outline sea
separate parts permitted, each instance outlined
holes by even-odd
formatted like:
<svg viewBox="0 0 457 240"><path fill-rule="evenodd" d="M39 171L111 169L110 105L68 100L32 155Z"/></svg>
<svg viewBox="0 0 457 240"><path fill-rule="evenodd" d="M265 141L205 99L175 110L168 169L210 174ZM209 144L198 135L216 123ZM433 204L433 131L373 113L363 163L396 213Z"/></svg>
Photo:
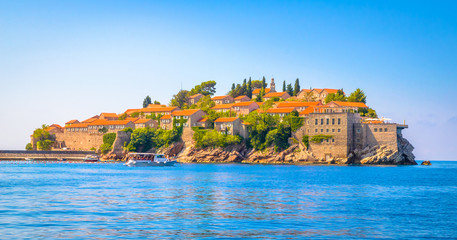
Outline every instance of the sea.
<svg viewBox="0 0 457 240"><path fill-rule="evenodd" d="M457 239L457 162L447 161L432 161L432 166L316 166L224 164L178 164L173 167L127 167L120 163L82 163L1 161L0 166L0 239Z"/></svg>

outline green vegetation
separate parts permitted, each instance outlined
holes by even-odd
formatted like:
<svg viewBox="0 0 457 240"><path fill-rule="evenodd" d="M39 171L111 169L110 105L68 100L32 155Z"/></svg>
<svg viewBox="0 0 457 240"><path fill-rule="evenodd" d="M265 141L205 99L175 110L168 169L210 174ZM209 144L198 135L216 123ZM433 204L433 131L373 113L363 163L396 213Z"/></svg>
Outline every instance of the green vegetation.
<svg viewBox="0 0 457 240"><path fill-rule="evenodd" d="M199 85L197 85L189 91L188 97L196 94L202 94L206 96L211 95L209 96L214 95L215 91L216 93L216 87L215 89L216 82L212 80L209 81L203 82Z"/></svg>
<svg viewBox="0 0 457 240"><path fill-rule="evenodd" d="M33 150L33 147L31 143L27 143L25 148L28 152L29 151Z"/></svg>
<svg viewBox="0 0 457 240"><path fill-rule="evenodd" d="M293 89L292 84L288 84L286 88L286 92L291 96L293 96Z"/></svg>
<svg viewBox="0 0 457 240"><path fill-rule="evenodd" d="M293 93L294 94L290 96L297 96L301 89L300 90L299 78L297 78L295 82Z"/></svg>
<svg viewBox="0 0 457 240"><path fill-rule="evenodd" d="M331 135L326 135L318 134L320 135L316 135L311 138L311 142L316 143L320 143L324 141L325 140L333 138L333 136Z"/></svg>
<svg viewBox="0 0 457 240"><path fill-rule="evenodd" d="M173 95L173 97L170 102L171 107L172 106L175 106L180 108L183 109L187 108L187 104L188 100L189 91L185 90L181 90L175 95Z"/></svg>
<svg viewBox="0 0 457 240"><path fill-rule="evenodd" d="M210 129L194 129L194 133L193 138L196 142L195 146L198 148L203 148L212 147L210 148L219 147L225 147L233 145L240 144L242 139L240 136L235 135L229 135L221 133L213 129L209 130Z"/></svg>
<svg viewBox="0 0 457 240"><path fill-rule="evenodd" d="M152 101L150 97L148 96L147 95L143 102L143 108L145 108L150 104L151 104Z"/></svg>
<svg viewBox="0 0 457 240"><path fill-rule="evenodd" d="M101 153L104 154L105 154L112 150L112 147L114 142L116 138L116 133L108 133L103 136L103 143L99 148Z"/></svg>
<svg viewBox="0 0 457 240"><path fill-rule="evenodd" d="M347 99L348 102L361 102L366 103L366 96L364 92L361 89L357 88L354 92L353 91Z"/></svg>
<svg viewBox="0 0 457 240"><path fill-rule="evenodd" d="M103 127L97 130L99 131L97 132L102 133L107 133L108 131L109 130L105 127Z"/></svg>
<svg viewBox="0 0 457 240"><path fill-rule="evenodd" d="M345 95L342 89L339 89L336 94L334 93L332 93L328 94L325 100L325 103L328 103L332 101L345 101L347 100Z"/></svg>
<svg viewBox="0 0 457 240"><path fill-rule="evenodd" d="M38 150L48 151L52 149L52 146L55 142L54 136L53 136L46 130L48 127L47 125L43 124L41 128L39 128L35 129L32 136L33 136L33 138L37 140L37 146Z"/></svg>
<svg viewBox="0 0 457 240"><path fill-rule="evenodd" d="M140 128L133 130L130 141L126 147L128 151L146 152L152 148L156 148L167 147L171 143L179 141L181 133L180 134L179 128L175 128L171 130L156 129L147 127L148 128Z"/></svg>
<svg viewBox="0 0 457 240"><path fill-rule="evenodd" d="M118 118L118 120L124 120L129 116L125 113L121 114Z"/></svg>
<svg viewBox="0 0 457 240"><path fill-rule="evenodd" d="M133 129L130 127L128 127L119 131L128 132L133 132Z"/></svg>
<svg viewBox="0 0 457 240"><path fill-rule="evenodd" d="M359 112L361 116L369 117L373 118L377 118L377 114L375 110L370 108L366 109L367 108L359 108L358 110L358 114Z"/></svg>
<svg viewBox="0 0 457 240"><path fill-rule="evenodd" d="M307 148L309 148L309 143L310 139L309 141L309 135L305 135L302 137L302 141L306 147Z"/></svg>

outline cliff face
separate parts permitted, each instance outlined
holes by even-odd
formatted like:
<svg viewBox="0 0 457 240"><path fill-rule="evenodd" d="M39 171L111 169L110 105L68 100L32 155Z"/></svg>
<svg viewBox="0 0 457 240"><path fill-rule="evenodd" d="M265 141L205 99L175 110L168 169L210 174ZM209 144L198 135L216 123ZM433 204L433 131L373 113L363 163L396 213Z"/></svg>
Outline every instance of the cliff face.
<svg viewBox="0 0 457 240"><path fill-rule="evenodd" d="M354 152L354 163L366 164L389 165L417 165L414 154L412 152L414 148L407 140L400 135L397 135L397 142L398 148L395 150L390 149L385 146L376 146L371 148L367 148L363 150Z"/></svg>

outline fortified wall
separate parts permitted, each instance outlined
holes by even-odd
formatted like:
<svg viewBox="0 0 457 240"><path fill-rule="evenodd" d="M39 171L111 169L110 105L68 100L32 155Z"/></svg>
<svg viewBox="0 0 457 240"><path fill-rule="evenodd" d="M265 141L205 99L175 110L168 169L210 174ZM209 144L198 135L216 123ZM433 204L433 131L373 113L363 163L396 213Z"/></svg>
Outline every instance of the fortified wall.
<svg viewBox="0 0 457 240"><path fill-rule="evenodd" d="M103 133L93 132L65 132L61 133L55 133L56 141L59 147L64 148L71 150L89 150L93 148L98 149L103 142Z"/></svg>

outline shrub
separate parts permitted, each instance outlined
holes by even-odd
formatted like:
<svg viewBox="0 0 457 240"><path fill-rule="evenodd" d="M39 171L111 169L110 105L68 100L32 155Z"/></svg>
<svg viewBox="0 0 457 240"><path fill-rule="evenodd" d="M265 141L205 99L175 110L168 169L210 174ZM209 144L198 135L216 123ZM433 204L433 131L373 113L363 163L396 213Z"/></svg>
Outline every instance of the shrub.
<svg viewBox="0 0 457 240"><path fill-rule="evenodd" d="M128 127L119 131L127 132L131 132L129 133L133 132L133 129L131 127Z"/></svg>
<svg viewBox="0 0 457 240"><path fill-rule="evenodd" d="M148 128L140 128L133 130L131 137L131 141L129 143L126 147L128 151L147 151L152 148L156 148L167 147L171 143L179 141L181 135L180 128L175 128L172 130L154 129L146 127Z"/></svg>
<svg viewBox="0 0 457 240"><path fill-rule="evenodd" d="M219 131L213 130L198 130L194 132L194 134L193 138L196 142L196 147L200 148L204 148L211 147L211 148L218 147L225 147L233 145L240 144L242 139L240 136L234 135L228 135L217 132Z"/></svg>
<svg viewBox="0 0 457 240"><path fill-rule="evenodd" d="M103 143L100 147L100 151L102 154L106 154L107 153L112 149L112 145L105 143Z"/></svg>
<svg viewBox="0 0 457 240"><path fill-rule="evenodd" d="M103 127L97 130L99 131L97 132L102 133L107 133L108 131L109 130L105 127Z"/></svg>
<svg viewBox="0 0 457 240"><path fill-rule="evenodd" d="M309 149L309 135L304 135L302 139L303 142L307 149L308 147Z"/></svg>
<svg viewBox="0 0 457 240"><path fill-rule="evenodd" d="M316 135L311 138L311 142L316 143L320 143L325 140L330 139L334 136L330 135L326 135L318 134L320 135Z"/></svg>
<svg viewBox="0 0 457 240"><path fill-rule="evenodd" d="M112 146L116 138L116 133L108 133L103 136L103 143Z"/></svg>
<svg viewBox="0 0 457 240"><path fill-rule="evenodd" d="M33 147L31 143L27 143L25 148L28 152L29 151L33 150Z"/></svg>

